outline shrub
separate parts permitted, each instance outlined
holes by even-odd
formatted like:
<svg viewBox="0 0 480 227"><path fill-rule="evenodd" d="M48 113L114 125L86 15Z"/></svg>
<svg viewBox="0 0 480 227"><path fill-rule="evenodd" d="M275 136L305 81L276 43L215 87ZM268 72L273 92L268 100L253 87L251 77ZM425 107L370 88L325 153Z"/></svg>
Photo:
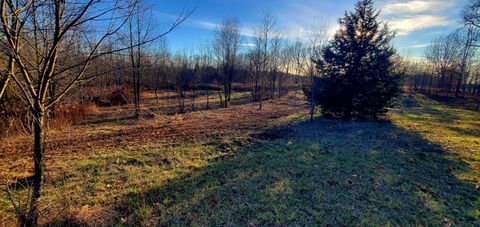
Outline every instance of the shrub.
<svg viewBox="0 0 480 227"><path fill-rule="evenodd" d="M101 93L97 94L90 99L97 105L100 106L119 106L128 104L132 102L133 98L132 92L130 90L123 87L120 87L113 89L110 91L105 91Z"/></svg>

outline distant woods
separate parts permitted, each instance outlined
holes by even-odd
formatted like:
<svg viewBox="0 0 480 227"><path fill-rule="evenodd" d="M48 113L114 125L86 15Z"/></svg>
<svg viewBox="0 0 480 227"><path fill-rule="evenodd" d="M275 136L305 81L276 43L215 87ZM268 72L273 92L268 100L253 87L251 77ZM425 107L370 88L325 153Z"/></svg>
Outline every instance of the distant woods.
<svg viewBox="0 0 480 227"><path fill-rule="evenodd" d="M462 15L463 23L454 32L436 38L425 48L424 59L413 59L404 60L400 65L401 71L406 75L405 85L412 91L422 92L433 95L446 96L467 101L472 100L477 103L476 108L478 111L480 104L479 99L480 83L480 56L478 50L480 46L480 2L477 0L471 0L464 8Z"/></svg>

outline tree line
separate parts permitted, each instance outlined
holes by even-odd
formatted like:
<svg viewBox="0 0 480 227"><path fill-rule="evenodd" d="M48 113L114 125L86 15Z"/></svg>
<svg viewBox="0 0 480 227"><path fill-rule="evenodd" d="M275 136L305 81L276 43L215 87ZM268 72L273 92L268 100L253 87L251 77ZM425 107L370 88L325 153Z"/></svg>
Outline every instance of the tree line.
<svg viewBox="0 0 480 227"><path fill-rule="evenodd" d="M447 95L457 98L473 98L478 99L478 94L480 87L480 56L478 50L480 38L480 2L475 0L471 0L465 7L462 13L462 25L451 33L434 39L425 49L424 58L420 60L405 60L403 63L403 69L406 75L405 85L413 91L418 91L430 94Z"/></svg>
<svg viewBox="0 0 480 227"><path fill-rule="evenodd" d="M161 91L170 91L175 93L178 104L178 112L184 112L185 100L187 96L197 97L202 92L208 97L215 95L220 101L222 107L229 107L234 90L249 91L251 95L251 102L258 102L261 110L263 100L284 96L290 88L300 84L305 80L302 76L307 72L305 68L312 63L309 59L310 39L298 39L294 42L284 37L283 33L277 28L275 17L267 11L263 16L262 21L253 28L254 32L253 37L247 37L242 32L242 26L236 18L225 18L213 33L213 38L209 40L201 40L196 48L186 49L175 52L170 51L167 39L161 39L155 42L140 46L127 54L120 52L109 55L107 60L102 63L102 67L107 67L113 70L97 78L85 86L129 85L134 87L134 92L138 93L141 89L153 90L158 98L157 93ZM135 113L140 112L140 103L135 100ZM124 76L130 74L137 76L131 78ZM141 62L142 66L138 66Z"/></svg>

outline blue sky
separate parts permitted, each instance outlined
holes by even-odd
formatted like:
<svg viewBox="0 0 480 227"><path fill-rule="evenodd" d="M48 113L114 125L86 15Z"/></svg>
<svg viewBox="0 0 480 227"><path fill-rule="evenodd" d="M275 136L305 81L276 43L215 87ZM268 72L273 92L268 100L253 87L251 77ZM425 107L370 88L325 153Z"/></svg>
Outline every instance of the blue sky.
<svg viewBox="0 0 480 227"><path fill-rule="evenodd" d="M337 27L337 19L341 17L346 10L351 11L357 0L147 0L151 6L155 19L165 27L185 7L198 7L188 20L167 37L171 51L189 51L196 48L201 41L211 39L214 35L214 31L224 18L236 17L240 22L244 34L251 34L254 25L260 22L264 12L269 11L277 18L277 28L284 33L284 37L293 39L303 34L317 24L327 21L332 30ZM428 45L432 39L438 36L445 35L461 25L461 11L467 0L377 0L375 3L377 8L382 10L381 19L388 22L391 28L398 32L394 43L399 53L408 57L419 57L423 55L424 47ZM244 37L242 43L249 44L249 37Z"/></svg>

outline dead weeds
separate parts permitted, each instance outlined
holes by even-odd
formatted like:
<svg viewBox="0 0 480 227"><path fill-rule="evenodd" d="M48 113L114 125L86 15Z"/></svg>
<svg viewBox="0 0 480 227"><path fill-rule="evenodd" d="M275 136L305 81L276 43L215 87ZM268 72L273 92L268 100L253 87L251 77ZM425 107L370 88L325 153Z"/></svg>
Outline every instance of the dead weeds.
<svg viewBox="0 0 480 227"><path fill-rule="evenodd" d="M159 148L169 146L176 146L186 143L199 143L204 144L213 143L225 136L231 136L245 137L254 132L265 130L281 123L282 118L293 114L306 113L307 109L304 100L296 94L292 94L280 99L266 102L262 110L258 110L258 103L252 103L210 110L205 110L172 115L156 114L154 118L137 120L123 116L118 116L117 110L121 107L105 108L100 108L96 120L108 117L107 113L118 119L114 121L96 121L82 125L77 125L58 130L51 130L48 135L46 155L47 172L55 176L55 162L60 156L63 160L84 158L90 156L109 152L119 148L123 149L138 145L144 145L153 148ZM33 170L30 154L32 142L29 136L21 135L4 139L0 144L0 166L2 173L10 178L21 178L28 177Z"/></svg>

